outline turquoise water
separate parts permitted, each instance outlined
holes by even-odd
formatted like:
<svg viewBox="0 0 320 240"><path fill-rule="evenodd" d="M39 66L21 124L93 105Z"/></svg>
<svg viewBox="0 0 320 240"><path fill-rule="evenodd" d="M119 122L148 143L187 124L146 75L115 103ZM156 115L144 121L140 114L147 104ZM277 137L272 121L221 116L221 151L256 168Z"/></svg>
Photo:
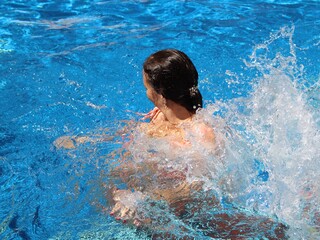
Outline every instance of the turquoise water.
<svg viewBox="0 0 320 240"><path fill-rule="evenodd" d="M0 5L0 97L0 182L1 186L0 207L0 239L144 239L143 235L118 223L102 209L109 206L104 196L104 183L108 183L107 171L114 160L109 154L120 147L123 139L115 133L125 124L122 120L139 119L135 112L146 112L153 106L147 100L141 78L141 66L145 58L154 51L165 48L177 48L187 53L196 65L200 78L200 89L205 100L206 115L222 117L230 129L227 145L230 154L226 158L226 165L218 171L221 176L231 175L227 180L239 184L215 189L222 196L226 195L241 207L268 215L275 215L290 226L290 239L315 239L319 234L315 220L319 203L319 121L320 2L316 1L229 1L108 1L4 1ZM52 142L64 135L93 136L105 134L104 139L93 144L87 143L72 151L57 150ZM207 238L195 230L198 238ZM218 124L215 131L223 131Z"/></svg>

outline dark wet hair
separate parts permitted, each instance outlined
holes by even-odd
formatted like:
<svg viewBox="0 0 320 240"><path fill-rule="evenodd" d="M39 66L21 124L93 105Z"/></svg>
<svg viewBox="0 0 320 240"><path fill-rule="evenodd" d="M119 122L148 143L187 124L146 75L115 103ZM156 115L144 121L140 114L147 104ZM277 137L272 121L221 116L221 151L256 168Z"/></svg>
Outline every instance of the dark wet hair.
<svg viewBox="0 0 320 240"><path fill-rule="evenodd" d="M202 108L202 96L198 88L198 73L193 63L185 53L174 49L166 49L157 52L149 56L144 63L143 68L147 80L157 93L162 95L166 99L170 100L186 108L190 112L195 113L198 108Z"/></svg>

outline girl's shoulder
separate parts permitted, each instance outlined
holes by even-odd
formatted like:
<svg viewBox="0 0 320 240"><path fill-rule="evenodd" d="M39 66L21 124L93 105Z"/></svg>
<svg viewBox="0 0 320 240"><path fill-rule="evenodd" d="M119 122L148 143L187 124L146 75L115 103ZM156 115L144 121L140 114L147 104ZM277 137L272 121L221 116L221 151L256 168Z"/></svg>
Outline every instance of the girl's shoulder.
<svg viewBox="0 0 320 240"><path fill-rule="evenodd" d="M197 121L193 122L190 130L191 130L193 136L194 136L198 139L207 143L214 143L215 141L215 135L213 127L206 123L202 121Z"/></svg>

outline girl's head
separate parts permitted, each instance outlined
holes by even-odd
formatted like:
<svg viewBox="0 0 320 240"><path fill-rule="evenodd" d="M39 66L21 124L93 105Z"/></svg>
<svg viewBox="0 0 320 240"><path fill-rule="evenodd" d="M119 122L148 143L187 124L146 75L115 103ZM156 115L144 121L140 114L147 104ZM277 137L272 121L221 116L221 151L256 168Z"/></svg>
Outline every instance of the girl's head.
<svg viewBox="0 0 320 240"><path fill-rule="evenodd" d="M145 77L148 84L153 88L155 92L163 96L165 99L170 100L186 108L190 113L195 113L197 109L202 107L202 96L198 88L198 74L195 67L187 55L180 51L172 49L166 49L157 52L148 57L144 63L143 68Z"/></svg>

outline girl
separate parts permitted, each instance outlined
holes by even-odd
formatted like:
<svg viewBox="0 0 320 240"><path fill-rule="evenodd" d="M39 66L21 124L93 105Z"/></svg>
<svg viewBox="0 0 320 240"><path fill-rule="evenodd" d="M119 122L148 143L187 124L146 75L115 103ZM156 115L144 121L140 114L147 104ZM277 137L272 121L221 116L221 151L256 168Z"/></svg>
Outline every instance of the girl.
<svg viewBox="0 0 320 240"><path fill-rule="evenodd" d="M143 123L138 127L133 139L128 147L132 161L117 167L111 174L121 179L126 185L128 189L113 189L111 195L114 204L111 213L116 219L160 232L162 238L177 238L167 234L178 231L168 220L159 223L157 213L147 214L157 202L166 202L169 210L185 224L197 229L207 236L221 238L228 238L255 237L260 236L275 239L285 238L284 225L276 223L270 218L248 214L232 206L226 212L220 202L208 187L204 187L209 181L214 166L208 166L208 162L219 164L216 160L224 144L214 132L212 127L202 119L198 117L202 104L202 96L198 88L198 73L192 62L187 55L180 51L172 49L167 49L156 52L147 58L143 66L143 82L146 89L146 95L156 107L144 117L150 119L150 123ZM188 232L188 228L179 226L179 236L186 238L191 236ZM213 156L212 161L203 161L209 156Z"/></svg>

